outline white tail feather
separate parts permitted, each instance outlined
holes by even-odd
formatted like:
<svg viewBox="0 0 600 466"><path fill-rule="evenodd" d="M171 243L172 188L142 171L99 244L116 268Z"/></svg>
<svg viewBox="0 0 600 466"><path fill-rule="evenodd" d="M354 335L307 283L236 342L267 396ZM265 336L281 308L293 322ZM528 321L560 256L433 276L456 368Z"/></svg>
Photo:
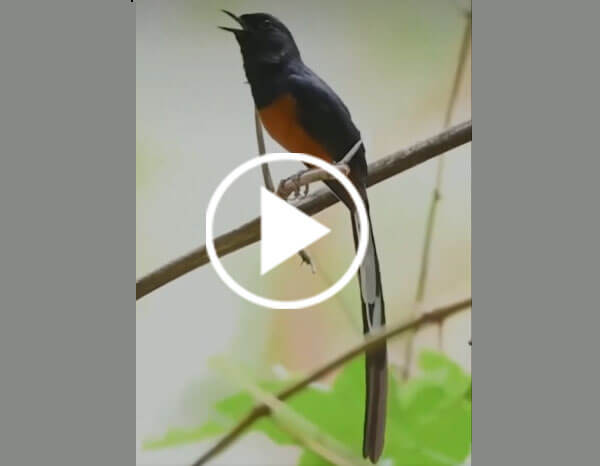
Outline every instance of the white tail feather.
<svg viewBox="0 0 600 466"><path fill-rule="evenodd" d="M383 323L382 300L378 294L377 285L377 266L375 252L372 237L373 236L369 235L369 240L365 256L360 267L360 279L361 295L365 303L367 310L373 309L373 313L367 312L367 319L369 326L369 330L380 327ZM356 212L353 213L353 220L358 236L360 236L360 223Z"/></svg>

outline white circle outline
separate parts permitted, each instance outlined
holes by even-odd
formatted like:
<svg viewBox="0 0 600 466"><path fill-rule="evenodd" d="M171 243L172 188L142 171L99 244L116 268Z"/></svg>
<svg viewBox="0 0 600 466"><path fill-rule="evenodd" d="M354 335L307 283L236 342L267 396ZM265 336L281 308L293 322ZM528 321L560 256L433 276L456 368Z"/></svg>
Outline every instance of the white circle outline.
<svg viewBox="0 0 600 466"><path fill-rule="evenodd" d="M214 270L224 283L234 292L243 298L260 306L276 309L298 309L310 307L320 303L332 297L348 284L357 272L364 258L368 244L369 222L365 205L357 190L350 180L332 165L316 157L300 153L270 153L249 160L237 167L224 178L217 187L210 200L206 212L206 250ZM356 254L350 266L339 280L329 288L311 297L295 300L274 300L257 295L240 286L227 272L216 252L214 241L214 218L217 207L227 189L242 175L251 169L263 164L278 161L299 161L322 168L339 181L349 194L358 211L359 223L359 243Z"/></svg>

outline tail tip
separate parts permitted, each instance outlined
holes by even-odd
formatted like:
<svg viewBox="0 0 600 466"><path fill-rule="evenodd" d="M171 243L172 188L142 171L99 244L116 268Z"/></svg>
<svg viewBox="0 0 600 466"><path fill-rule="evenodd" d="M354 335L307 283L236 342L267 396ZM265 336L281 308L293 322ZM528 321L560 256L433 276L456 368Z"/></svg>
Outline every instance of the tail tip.
<svg viewBox="0 0 600 466"><path fill-rule="evenodd" d="M382 448L381 447L377 448L374 448L377 446L372 446L374 447L373 449L369 449L369 445L365 444L363 448L363 456L364 458L369 460L371 463L376 464L380 457L382 452Z"/></svg>

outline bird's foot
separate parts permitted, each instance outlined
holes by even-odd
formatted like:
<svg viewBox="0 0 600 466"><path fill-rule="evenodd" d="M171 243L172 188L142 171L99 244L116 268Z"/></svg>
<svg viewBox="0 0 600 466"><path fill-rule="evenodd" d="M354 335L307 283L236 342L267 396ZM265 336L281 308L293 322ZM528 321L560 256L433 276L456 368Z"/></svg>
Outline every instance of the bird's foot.
<svg viewBox="0 0 600 466"><path fill-rule="evenodd" d="M294 196L293 200L294 199L298 199L302 197L301 192L302 185L300 181L301 175L307 171L304 170L282 180L279 184L277 190L277 194L284 199L288 199L293 192ZM306 185L304 197L308 192L308 185Z"/></svg>
<svg viewBox="0 0 600 466"><path fill-rule="evenodd" d="M304 190L303 188L302 193L296 196L296 199L302 199L307 197L309 193L310 189L310 185L309 184L305 184L307 185L304 185Z"/></svg>

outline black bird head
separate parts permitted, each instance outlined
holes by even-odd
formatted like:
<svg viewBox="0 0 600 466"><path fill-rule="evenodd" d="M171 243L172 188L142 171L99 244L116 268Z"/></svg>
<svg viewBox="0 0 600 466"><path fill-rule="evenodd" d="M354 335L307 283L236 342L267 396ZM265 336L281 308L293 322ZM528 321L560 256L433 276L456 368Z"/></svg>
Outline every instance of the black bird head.
<svg viewBox="0 0 600 466"><path fill-rule="evenodd" d="M271 15L263 13L245 14L239 17L228 11L221 10L235 20L242 28L238 29L220 26L221 29L234 33L240 47L245 64L278 64L296 58L300 58L299 50L288 28L280 21Z"/></svg>

